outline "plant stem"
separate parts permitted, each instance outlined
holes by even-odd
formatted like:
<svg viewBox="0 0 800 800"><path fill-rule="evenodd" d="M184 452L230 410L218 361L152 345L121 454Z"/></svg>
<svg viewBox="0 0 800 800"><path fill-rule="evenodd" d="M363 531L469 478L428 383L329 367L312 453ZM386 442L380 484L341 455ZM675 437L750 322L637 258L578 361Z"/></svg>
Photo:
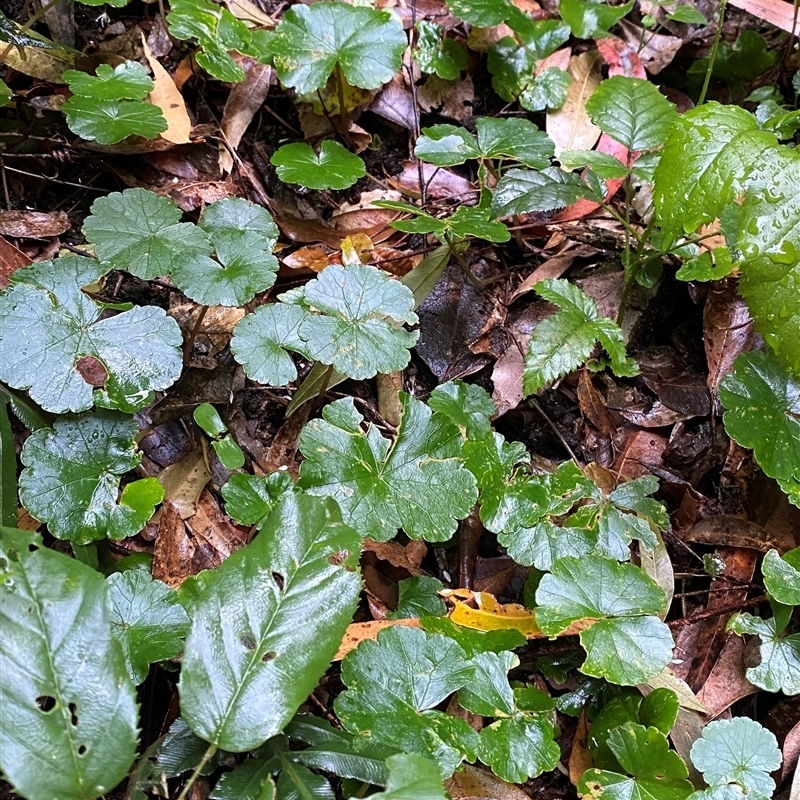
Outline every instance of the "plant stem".
<svg viewBox="0 0 800 800"><path fill-rule="evenodd" d="M723 25L725 12L727 4L727 0L720 0L719 11L719 19L715 36L709 56L709 63L707 68L703 86L698 102L698 106L702 105L705 101L711 78L721 36Z"/></svg>
<svg viewBox="0 0 800 800"><path fill-rule="evenodd" d="M202 770L215 754L218 748L216 744L210 744L200 761L195 768L177 798L177 800L186 800L195 782L200 775Z"/></svg>
<svg viewBox="0 0 800 800"><path fill-rule="evenodd" d="M194 342L200 330L203 321L207 313L209 308L207 305L203 305L200 310L198 317L185 343L183 359L184 366L187 366L191 358Z"/></svg>

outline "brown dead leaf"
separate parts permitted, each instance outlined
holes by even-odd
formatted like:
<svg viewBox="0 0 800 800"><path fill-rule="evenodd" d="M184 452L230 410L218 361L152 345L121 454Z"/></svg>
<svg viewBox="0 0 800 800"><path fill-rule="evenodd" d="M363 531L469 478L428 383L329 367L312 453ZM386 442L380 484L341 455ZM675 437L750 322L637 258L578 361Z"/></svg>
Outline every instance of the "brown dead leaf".
<svg viewBox="0 0 800 800"><path fill-rule="evenodd" d="M662 456L667 444L667 437L650 430L637 430L632 433L629 427L624 432L625 440L614 463L613 469L626 478L632 479L651 473L650 466L657 468L662 466Z"/></svg>
<svg viewBox="0 0 800 800"><path fill-rule="evenodd" d="M449 170L425 163L421 167L428 197L436 199L452 199L466 205L473 205L478 202L478 193L470 182ZM403 173L387 178L387 182L405 194L418 199L421 195L419 168L419 162L415 160L405 160L403 164Z"/></svg>
<svg viewBox="0 0 800 800"><path fill-rule="evenodd" d="M417 618L390 620L376 620L365 622L353 623L349 625L338 650L333 660L337 661L342 659L363 641L376 639L379 632L384 629L396 625L402 625L408 627L421 628L421 621Z"/></svg>
<svg viewBox="0 0 800 800"><path fill-rule="evenodd" d="M800 758L800 719L789 732L786 736L782 747L783 759L779 784L784 782L789 779L798 767L798 762ZM800 774L799 769L796 774Z"/></svg>
<svg viewBox="0 0 800 800"><path fill-rule="evenodd" d="M202 448L198 447L187 454L176 463L165 467L157 477L165 493L165 503L169 502L173 512L177 514L180 519L187 519L195 514L200 496L211 476L205 461Z"/></svg>
<svg viewBox="0 0 800 800"><path fill-rule="evenodd" d="M702 520L682 535L683 541L710 545L752 549L764 553L776 547L776 543L772 539L766 529L757 523L736 517L724 515L716 515Z"/></svg>
<svg viewBox="0 0 800 800"><path fill-rule="evenodd" d="M745 643L741 637L735 636L727 640L708 678L698 692L698 700L709 709L710 719L720 715L734 703L743 698L759 690L747 680L745 673L746 668L744 662Z"/></svg>
<svg viewBox="0 0 800 800"><path fill-rule="evenodd" d="M72 226L66 212L60 211L48 213L24 210L0 210L0 235L19 238L47 238L60 235L68 230Z"/></svg>
<svg viewBox="0 0 800 800"><path fill-rule="evenodd" d="M443 116L464 123L473 116L474 88L472 80L469 75L454 81L446 81L435 75L429 75L424 83L420 85L417 91L417 101L421 109L427 113L437 110Z"/></svg>
<svg viewBox="0 0 800 800"><path fill-rule="evenodd" d="M622 19L618 23L624 38L628 45L638 50L640 43L644 41L644 46L638 52L639 57L648 73L654 75L659 73L672 62L683 42L680 38L658 33L646 32L639 26L633 24L626 19Z"/></svg>
<svg viewBox="0 0 800 800"><path fill-rule="evenodd" d="M363 552L372 553L379 559L388 563L397 568L405 570L412 576L420 576L424 574L419 568L421 561L411 557L406 548L396 541L378 542L367 537L363 545ZM424 550L427 551L427 545Z"/></svg>
<svg viewBox="0 0 800 800"><path fill-rule="evenodd" d="M530 800L530 797L517 786L504 782L490 771L471 764L464 764L453 776L445 781L445 787L454 800L478 800L484 798L488 800Z"/></svg>
<svg viewBox="0 0 800 800"><path fill-rule="evenodd" d="M17 269L30 265L33 261L20 250L0 235L0 289L5 288L9 283L9 276Z"/></svg>
<svg viewBox="0 0 800 800"><path fill-rule="evenodd" d="M546 132L555 144L556 157L564 150L583 149L592 149L602 133L591 121L585 107L587 101L600 83L602 78L601 72L602 60L597 50L591 50L570 58L568 72L574 80L567 90L567 99L561 109L548 111L546 117Z"/></svg>
<svg viewBox="0 0 800 800"><path fill-rule="evenodd" d="M282 265L292 270L304 270L309 272L318 273L330 264L333 251L323 245L308 245L288 254L280 259Z"/></svg>
<svg viewBox="0 0 800 800"><path fill-rule="evenodd" d="M0 52L0 63L23 74L54 84L66 84L61 75L67 70L75 67L78 54L73 54L65 50L46 50L36 47L27 47L17 48L4 43Z"/></svg>
<svg viewBox="0 0 800 800"><path fill-rule="evenodd" d="M160 108L168 125L167 129L160 134L161 138L174 144L184 144L190 142L191 123L185 103L181 94L174 81L166 70L153 55L143 32L141 36L145 57L151 68L153 75L154 88L148 98L152 104Z"/></svg>
<svg viewBox="0 0 800 800"><path fill-rule="evenodd" d="M601 433L610 437L615 435L617 428L605 404L591 381L588 371L584 369L580 374L577 391L579 403L582 412Z"/></svg>
<svg viewBox="0 0 800 800"><path fill-rule="evenodd" d="M243 135L266 99L273 76L274 71L271 66L258 63L255 59L248 59L249 65L245 65L245 80L234 85L228 96L219 126L228 146L220 145L219 162L221 174L226 175L233 169L233 158L228 147L236 151Z"/></svg>
<svg viewBox="0 0 800 800"><path fill-rule="evenodd" d="M239 19L256 23L259 27L273 28L276 24L275 20L262 10L254 3L249 0L226 0L226 5L232 14Z"/></svg>
<svg viewBox="0 0 800 800"><path fill-rule="evenodd" d="M584 772L594 766L593 760L588 750L588 739L589 727L585 710L583 710L579 718L576 731L573 739L569 762L569 778L572 785L576 786Z"/></svg>
<svg viewBox="0 0 800 800"><path fill-rule="evenodd" d="M378 93L368 109L374 113L411 131L415 130L416 125L413 98L411 91L406 82L402 73L397 73Z"/></svg>
<svg viewBox="0 0 800 800"><path fill-rule="evenodd" d="M608 66L609 77L618 76L632 77L646 80L646 74L639 55L639 42L632 46L626 42L616 37L609 37L596 40L599 52Z"/></svg>

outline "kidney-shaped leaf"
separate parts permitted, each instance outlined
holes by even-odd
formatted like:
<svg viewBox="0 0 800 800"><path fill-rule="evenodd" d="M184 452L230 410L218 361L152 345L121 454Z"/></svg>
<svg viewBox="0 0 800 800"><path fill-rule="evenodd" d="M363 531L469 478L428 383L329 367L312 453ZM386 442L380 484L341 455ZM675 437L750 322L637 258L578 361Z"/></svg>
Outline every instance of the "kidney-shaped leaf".
<svg viewBox="0 0 800 800"><path fill-rule="evenodd" d="M196 734L228 751L243 752L259 746L269 737L279 734L313 689L332 659L356 607L361 584L357 569L361 537L342 523L335 505L309 496L287 495L281 500L252 543L233 554L218 569L201 573L195 580L191 627L186 642L180 681L181 709L185 720Z"/></svg>
<svg viewBox="0 0 800 800"><path fill-rule="evenodd" d="M140 569L133 569L120 573L114 573L107 579L112 607L112 621L113 629L125 655L128 670L134 683L138 685L147 677L149 664L177 656L183 646L183 638L188 631L189 619L174 590L149 575L147 571Z"/></svg>
<svg viewBox="0 0 800 800"><path fill-rule="evenodd" d="M336 141L326 140L321 143L318 155L309 144L303 143L286 144L275 151L271 159L280 180L286 183L293 183L310 189L344 189L349 187L366 174L366 168L362 159L347 150Z"/></svg>
<svg viewBox="0 0 800 800"><path fill-rule="evenodd" d="M130 483L119 497L120 477L138 464L142 457L136 453L135 440L139 427L132 418L108 411L56 419L53 429L44 428L35 432L26 441L20 457L24 466L19 482L20 502L35 518L46 523L52 536L81 544L107 537L119 539L139 533L163 497L163 489L154 477Z"/></svg>
<svg viewBox="0 0 800 800"><path fill-rule="evenodd" d="M111 790L124 777L136 754L138 716L134 687L128 675L122 653L112 634L106 586L100 573L41 545L39 537L33 534L5 529L0 534L0 617L3 633L0 642L0 700L3 710L3 723L0 729L0 769L16 790L29 800L90 800Z"/></svg>
<svg viewBox="0 0 800 800"><path fill-rule="evenodd" d="M278 76L283 84L295 88L301 95L324 87L331 73L338 64L349 85L367 89L374 89L391 80L400 67L402 55L408 43L399 18L389 11L351 5L341 2L318 2L311 5L294 5L286 11L270 46Z"/></svg>
<svg viewBox="0 0 800 800"><path fill-rule="evenodd" d="M82 357L91 356L100 361L107 372L102 405L133 411L148 403L153 391L167 388L178 378L182 370L181 335L177 323L161 309L152 306L140 307L100 320L102 308L81 292L82 287L98 280L109 269L92 259L68 256L51 262L42 262L14 273L15 284L0 297L0 379L15 388L29 390L30 396L46 410L59 413L89 409L93 402L93 386L86 382L76 367Z"/></svg>
<svg viewBox="0 0 800 800"><path fill-rule="evenodd" d="M375 641L364 641L344 659L341 677L348 689L340 694L335 703L336 714L347 730L367 740L389 745L401 750L425 754L438 764L443 776L448 777L465 757L474 761L478 735L465 721L433 709L446 698L472 680L475 669L458 643L444 636L406 627L398 626L382 631Z"/></svg>
<svg viewBox="0 0 800 800"><path fill-rule="evenodd" d="M360 428L363 419L350 397L335 401L323 408L323 418L310 421L300 436L300 449L306 459L301 468L300 486L310 493L335 497L342 510L345 520L363 535L383 542L391 539L401 527L409 537L434 541L446 541L453 535L458 520L466 517L477 499L475 480L459 461L461 439L458 429L445 417L433 414L425 404L402 392L403 418L394 444L382 437L377 428L370 424L366 433Z"/></svg>

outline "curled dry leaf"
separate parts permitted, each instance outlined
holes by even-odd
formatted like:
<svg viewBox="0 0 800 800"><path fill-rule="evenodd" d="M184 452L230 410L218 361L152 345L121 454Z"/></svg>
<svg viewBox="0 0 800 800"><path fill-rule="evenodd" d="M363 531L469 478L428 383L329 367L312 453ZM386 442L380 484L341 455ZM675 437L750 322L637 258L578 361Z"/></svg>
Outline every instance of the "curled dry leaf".
<svg viewBox="0 0 800 800"><path fill-rule="evenodd" d="M446 169L437 167L432 164L422 163L422 171L428 197L436 199L451 199L465 205L475 205L478 201L478 193L472 184L465 179ZM418 160L405 160L403 164L403 172L396 176L387 178L387 182L404 193L417 198L421 196L419 165Z"/></svg>
<svg viewBox="0 0 800 800"><path fill-rule="evenodd" d="M167 122L168 128L160 134L161 138L174 144L184 144L190 141L191 122L185 103L179 90L168 73L153 55L143 32L141 38L145 56L152 70L154 87L149 96L150 102L159 108Z"/></svg>
<svg viewBox="0 0 800 800"><path fill-rule="evenodd" d="M46 238L60 235L68 230L72 226L66 212L60 211L48 213L25 210L0 210L0 235L19 238Z"/></svg>
<svg viewBox="0 0 800 800"><path fill-rule="evenodd" d="M33 262L28 256L0 235L0 290L9 285L9 277L15 270L29 265Z"/></svg>

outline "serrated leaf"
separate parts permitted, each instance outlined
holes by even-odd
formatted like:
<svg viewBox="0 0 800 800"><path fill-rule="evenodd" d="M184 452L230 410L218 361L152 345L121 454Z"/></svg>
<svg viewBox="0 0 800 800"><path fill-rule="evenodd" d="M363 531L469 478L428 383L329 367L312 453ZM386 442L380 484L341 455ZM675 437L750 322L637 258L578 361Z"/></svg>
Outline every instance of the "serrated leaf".
<svg viewBox="0 0 800 800"><path fill-rule="evenodd" d="M171 725L162 742L157 752L155 762L159 774L168 777L177 777L197 767L201 761L208 748L208 743L201 739L192 732L180 716ZM209 775L219 767L219 763L225 755L224 751L218 750L200 770L200 775Z"/></svg>
<svg viewBox="0 0 800 800"><path fill-rule="evenodd" d="M425 20L416 21L417 39L414 54L420 69L425 73L438 75L442 80L456 80L467 66L466 52L455 40L445 37L441 25Z"/></svg>
<svg viewBox="0 0 800 800"><path fill-rule="evenodd" d="M388 772L386 790L370 795L375 800L447 800L448 796L444 789L438 768L429 759L414 753L404 753L389 757L386 761Z"/></svg>
<svg viewBox="0 0 800 800"><path fill-rule="evenodd" d="M559 155L559 161L564 169L573 170L588 166L599 177L603 179L622 178L628 174L628 168L620 160L609 154L590 150L564 150Z"/></svg>
<svg viewBox="0 0 800 800"><path fill-rule="evenodd" d="M130 136L135 135L148 139L154 138L167 129L168 125L159 108L149 103L133 101L104 100L77 96L73 96L61 107L70 129L83 139L103 145L113 145Z"/></svg>
<svg viewBox="0 0 800 800"><path fill-rule="evenodd" d="M275 784L272 778L272 760L256 758L249 758L222 775L209 796L213 800L275 800L276 792Z"/></svg>
<svg viewBox="0 0 800 800"><path fill-rule="evenodd" d="M730 251L727 247L719 247L709 251L704 251L698 256L684 263L675 275L677 279L687 281L704 281L719 280L732 272L735 267Z"/></svg>
<svg viewBox="0 0 800 800"><path fill-rule="evenodd" d="M541 171L514 169L508 171L499 181L492 200L491 212L494 217L501 217L538 211L550 211L565 207L590 194L590 190L576 174L566 172L556 167L549 167Z"/></svg>
<svg viewBox="0 0 800 800"><path fill-rule="evenodd" d="M472 658L475 654L483 652L494 652L498 653L522 646L526 640L522 633L514 629L480 631L455 624L447 617L424 617L422 621L423 628L430 632L439 633L452 639L460 645L468 657Z"/></svg>
<svg viewBox="0 0 800 800"><path fill-rule="evenodd" d="M569 86L574 82L572 76L566 71L557 67L549 67L537 74L524 88L519 95L519 102L522 107L531 111L543 111L547 109L555 110L561 108L567 100Z"/></svg>
<svg viewBox="0 0 800 800"><path fill-rule="evenodd" d="M519 659L513 652L505 652L482 652L472 655L471 660L475 670L474 679L459 691L459 704L472 713L489 717L512 717L517 710L513 691L507 676L509 670L519 666Z"/></svg>
<svg viewBox="0 0 800 800"><path fill-rule="evenodd" d="M580 633L580 639L588 655L580 671L593 676L606 678L610 682L625 685L636 685L659 673L672 657L672 637L668 627L655 616L665 605L664 591L637 567L602 556L589 555L582 558L566 557L553 562L550 573L544 575L536 592L536 620L543 633L555 635L579 618L600 620Z"/></svg>
<svg viewBox="0 0 800 800"><path fill-rule="evenodd" d="M487 61L487 67L492 77L492 88L503 99L509 102L513 102L535 78L535 70L539 57L533 48L522 46L514 37L506 36L493 44L489 49Z"/></svg>
<svg viewBox="0 0 800 800"><path fill-rule="evenodd" d="M25 466L20 476L20 500L32 516L47 524L51 535L80 545L107 537L119 539L134 535L141 530L163 497L163 491L155 478L144 479L128 486L142 486L141 494L134 491L133 497L119 496L120 477L138 464L141 458L136 452L135 442L138 426L132 418L108 411L100 411L71 418L67 417L56 419L53 429L40 429L27 439L21 455L22 462Z"/></svg>
<svg viewBox="0 0 800 800"><path fill-rule="evenodd" d="M308 496L288 495L281 500L252 543L231 555L218 569L197 575L191 628L186 641L180 680L181 710L188 725L201 737L231 752L251 750L281 731L306 699L329 664L353 615L361 587L356 566L361 542L356 532L342 524L336 506ZM271 710L263 715L265 705Z"/></svg>
<svg viewBox="0 0 800 800"><path fill-rule="evenodd" d="M603 345L611 360L610 367L616 375L629 377L638 374L638 365L626 355L623 334L618 325L610 320L600 316L595 301L575 286L562 278L540 281L535 288L536 292L545 299L559 306L561 310L538 325L532 335L523 373L523 388L526 396L542 388L552 381L574 370L590 357L598 340Z"/></svg>
<svg viewBox="0 0 800 800"><path fill-rule="evenodd" d="M513 159L532 169L545 169L549 164L554 152L554 144L544 131L539 130L530 120L511 117L505 118L480 117L475 121L477 132L477 143L483 157L494 160Z"/></svg>
<svg viewBox="0 0 800 800"><path fill-rule="evenodd" d="M617 728L609 735L608 744L627 775L605 770L591 769L585 771L578 784L578 791L581 797L592 798L602 797L611 800L682 800L692 794L693 786L687 779L688 770L679 755L670 749L666 736L655 728L647 728L632 722Z"/></svg>
<svg viewBox="0 0 800 800"><path fill-rule="evenodd" d="M428 401L428 405L430 409L449 418L460 429L463 439L482 439L491 433L490 419L496 412L496 407L490 395L482 387L457 380L441 384L434 389Z"/></svg>
<svg viewBox="0 0 800 800"><path fill-rule="evenodd" d="M375 785L385 785L387 780L387 770L383 757L377 757L374 752L388 750L392 753L396 752L391 748L367 747L367 754L353 750L355 745L352 735L340 732L343 736L339 740L322 743L304 750L290 752L288 757L293 761L308 767L331 773L343 778L348 778Z"/></svg>
<svg viewBox="0 0 800 800"><path fill-rule="evenodd" d="M633 9L633 0L623 4L615 6L609 5L602 1L590 0L559 0L559 11L563 20L569 25L573 35L579 39L600 38L608 35L609 29Z"/></svg>
<svg viewBox="0 0 800 800"><path fill-rule="evenodd" d="M296 143L284 145L274 152L271 161L281 181L296 184L313 189L344 189L350 187L366 174L366 168L362 159L347 150L337 142L325 139L320 145L318 155L310 145L303 143ZM316 8L321 3L317 3L312 8Z"/></svg>
<svg viewBox="0 0 800 800"><path fill-rule="evenodd" d="M513 783L521 783L544 772L555 769L561 754L559 746L554 740L555 733L553 725L544 715L533 715L517 714L512 717L498 720L482 730L480 736L479 759L490 767L494 773L504 780Z"/></svg>
<svg viewBox="0 0 800 800"><path fill-rule="evenodd" d="M191 300L206 305L242 306L259 293L265 291L274 284L279 264L272 251L278 236L277 227L266 209L240 198L228 198L207 206L198 225L207 235L219 263L207 258L176 260L172 272L175 283Z"/></svg>
<svg viewBox="0 0 800 800"><path fill-rule="evenodd" d="M781 756L775 736L754 720L744 717L737 717L732 719L712 721L705 726L701 737L692 745L690 756L693 764L701 771L706 782L711 786L738 783L744 787L758 791L770 796L776 787L769 773L781 766Z"/></svg>
<svg viewBox="0 0 800 800"><path fill-rule="evenodd" d="M301 306L282 303L275 303L262 306L246 316L235 326L230 348L235 358L244 368L251 380L269 386L283 386L297 379L297 370L288 350L307 354L304 342L299 333L300 326L308 314Z"/></svg>
<svg viewBox="0 0 800 800"><path fill-rule="evenodd" d="M755 351L741 354L735 359L733 371L724 378L720 385L720 398L726 409L723 416L726 433L743 446L753 449L755 459L767 475L773 478L787 480L800 477L800 384L777 361L771 354Z"/></svg>
<svg viewBox="0 0 800 800"><path fill-rule="evenodd" d="M147 676L150 664L172 658L180 653L183 646L183 638L189 629L189 618L177 598L176 593L162 582L151 578L147 572L138 569L112 574L107 580L112 612L112 629L123 650L129 674L135 685L142 683Z"/></svg>
<svg viewBox="0 0 800 800"><path fill-rule="evenodd" d="M350 397L336 401L323 408L323 418L310 421L300 436L300 449L306 459L301 467L300 487L313 494L333 496L339 503L346 521L362 534L378 541L389 541L401 527L409 537L431 541L447 541L456 529L457 521L467 516L478 497L474 478L459 462L461 438L456 427L448 419L432 414L427 405L402 392L403 417L396 440L392 445L371 423L365 433L361 427L363 419Z"/></svg>
<svg viewBox="0 0 800 800"><path fill-rule="evenodd" d="M674 238L693 232L702 225L713 222L744 190L746 180L756 164L762 160L765 149L772 147L776 141L772 135L758 131L758 124L752 114L737 106L723 106L713 101L678 116L673 126L654 174L654 205L657 217L665 233Z"/></svg>
<svg viewBox="0 0 800 800"><path fill-rule="evenodd" d="M109 269L91 259L69 256L53 261L41 262L14 273L14 285L0 297L0 345L5 355L0 361L0 379L17 389L28 389L31 398L46 410L59 413L89 409L93 402L93 387L85 381L75 367L82 356L92 356L100 361L108 374L102 395L103 405L133 412L151 401L153 391L166 389L180 376L182 368L181 335L176 322L154 306L136 307L115 316L99 319L104 309L81 292L81 288L98 280Z"/></svg>
<svg viewBox="0 0 800 800"><path fill-rule="evenodd" d="M221 489L221 493L226 502L225 512L240 524L261 526L283 496L294 492L294 482L288 472L277 471L263 476L252 475L240 473L231 475Z"/></svg>
<svg viewBox="0 0 800 800"><path fill-rule="evenodd" d="M786 605L800 605L800 547L785 552L782 557L777 550L771 550L765 555L762 565L762 571L764 578L764 583L771 597L779 603Z"/></svg>
<svg viewBox="0 0 800 800"><path fill-rule="evenodd" d="M747 668L745 675L752 684L771 692L781 692L790 696L800 694L800 634L783 635L783 624L779 625L776 616L766 620L746 613L735 614L729 621L726 628L740 635L749 634L758 636L760 641L760 663L756 666Z"/></svg>
<svg viewBox="0 0 800 800"><path fill-rule="evenodd" d="M0 700L4 709L0 741L0 767L13 788L30 800L90 800L112 790L128 771L136 753L138 713L134 687L129 678L120 648L112 635L106 586L99 572L42 546L38 535L5 528L0 531L0 587L3 636L0 642Z"/></svg>
<svg viewBox="0 0 800 800"><path fill-rule="evenodd" d="M383 743L407 751L427 755L437 764L443 777L449 776L464 758L474 760L478 736L465 721L433 709L472 679L474 668L459 645L444 636L401 626L380 631L376 640L363 642L343 660L342 678L347 688L335 701L335 712L345 728L365 740ZM420 674L425 674L427 680L419 681Z"/></svg>
<svg viewBox="0 0 800 800"><path fill-rule="evenodd" d="M350 85L373 90L391 79L400 68L402 55L408 43L399 18L389 11L363 7L356 7L340 2L317 2L310 6L294 5L286 11L270 45L278 77L284 85L292 87L302 94L323 88L337 64Z"/></svg>
<svg viewBox="0 0 800 800"><path fill-rule="evenodd" d="M329 782L325 777L316 774L301 765L295 765L290 768L284 768L279 775L277 783L277 797L281 800L304 800L309 797L318 800L335 800L335 794Z"/></svg>
<svg viewBox="0 0 800 800"><path fill-rule="evenodd" d="M688 800L770 800L770 796L754 790L746 789L737 784L727 784L707 788L707 789L695 792L689 796Z"/></svg>
<svg viewBox="0 0 800 800"><path fill-rule="evenodd" d="M399 599L397 609L389 614L388 619L418 618L425 616L443 616L447 610L444 602L438 594L444 587L440 580L431 577L421 576L401 580L398 584Z"/></svg>
<svg viewBox="0 0 800 800"><path fill-rule="evenodd" d="M140 278L147 280L170 274L176 270L190 271L194 265L218 270L218 266L209 258L212 248L204 230L189 223L180 223L182 212L170 199L139 188L133 188L120 193L113 193L94 201L83 227L87 240L94 245L97 257L114 268L128 271Z"/></svg>
<svg viewBox="0 0 800 800"><path fill-rule="evenodd" d="M664 144L678 116L674 105L661 94L656 86L646 80L618 75L602 82L587 101L586 108L594 124L630 151L651 150Z"/></svg>
<svg viewBox="0 0 800 800"><path fill-rule="evenodd" d="M482 153L471 133L466 128L448 124L441 124L422 129L422 135L417 140L414 151L415 157L441 167L463 164L466 160L480 158Z"/></svg>

